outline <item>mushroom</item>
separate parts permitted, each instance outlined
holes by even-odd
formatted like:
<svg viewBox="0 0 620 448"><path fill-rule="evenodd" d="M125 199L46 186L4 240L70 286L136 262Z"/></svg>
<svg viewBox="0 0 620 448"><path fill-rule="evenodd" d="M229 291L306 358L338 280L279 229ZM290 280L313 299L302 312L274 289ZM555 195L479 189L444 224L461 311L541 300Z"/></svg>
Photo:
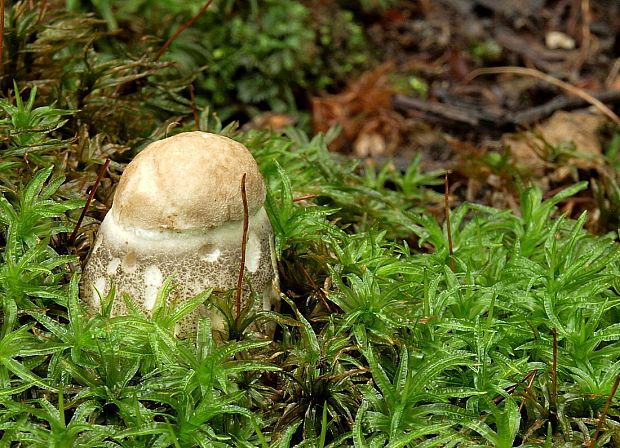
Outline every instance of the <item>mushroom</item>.
<svg viewBox="0 0 620 448"><path fill-rule="evenodd" d="M83 271L81 286L81 298L93 312L101 309L101 299L115 286L116 292L111 311L112 315L125 315L127 311L122 295L126 293L136 302L147 317L151 316L158 292L166 278L172 275L176 286L167 300L184 301L209 288L232 289L236 285L240 268L243 233L244 207L241 192L241 180L244 173L248 208L248 224L245 259L245 278L262 297L253 304L258 311L279 308L278 282L273 243L273 231L264 208L265 188L258 166L250 153L242 144L223 136L204 132L186 132L150 144L127 165L118 184L111 209L102 222L94 245ZM224 320L216 311L202 306L176 325L175 334L181 338L193 336L199 316L210 315L214 331L224 331ZM242 305L247 307L250 290L246 282L242 297ZM257 329L268 337L275 327Z"/></svg>

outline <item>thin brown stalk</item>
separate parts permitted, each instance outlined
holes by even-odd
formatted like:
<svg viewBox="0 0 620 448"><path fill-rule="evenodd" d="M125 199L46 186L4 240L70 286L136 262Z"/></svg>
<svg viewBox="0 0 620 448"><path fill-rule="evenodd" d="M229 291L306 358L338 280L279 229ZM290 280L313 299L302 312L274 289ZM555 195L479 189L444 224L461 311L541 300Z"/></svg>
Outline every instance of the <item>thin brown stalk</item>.
<svg viewBox="0 0 620 448"><path fill-rule="evenodd" d="M316 198L319 195L313 194L309 194L295 198L293 198L293 202L299 202L310 199Z"/></svg>
<svg viewBox="0 0 620 448"><path fill-rule="evenodd" d="M500 394L501 395L494 396L493 401L495 405L499 405L501 403L505 400L505 396ZM504 389L504 391L510 395L517 389L518 385L519 384L515 384Z"/></svg>
<svg viewBox="0 0 620 448"><path fill-rule="evenodd" d="M244 276L247 236L249 221L249 215L246 188L246 173L243 173L241 180L241 193L243 204L243 228L241 250L241 258L239 274L237 282L236 295L236 307L237 319L239 319L241 312L241 305L242 285Z"/></svg>
<svg viewBox="0 0 620 448"><path fill-rule="evenodd" d="M583 90L556 78L539 71L535 69L519 67L491 67L473 70L466 78L466 83L481 75L494 74L513 74L533 77L549 83L567 91L572 94L581 98L599 110L615 123L620 126L620 118L610 109L606 105Z"/></svg>
<svg viewBox="0 0 620 448"><path fill-rule="evenodd" d="M154 61L158 61L172 42L183 32L187 29L192 26L194 22L200 18L207 10L213 1L214 0L208 0L198 13L189 20L180 26L173 34L163 45L155 56Z"/></svg>
<svg viewBox="0 0 620 448"><path fill-rule="evenodd" d="M41 23L41 22L43 19L47 9L47 0L41 0L39 4L39 14L37 19L37 23Z"/></svg>
<svg viewBox="0 0 620 448"><path fill-rule="evenodd" d="M529 380L524 392L526 396L530 394L531 393L531 389L538 372L538 369L532 369L534 370L530 371L523 381L528 380L529 377ZM519 411L521 411L525 403L526 397L524 397L520 404L519 409Z"/></svg>
<svg viewBox="0 0 620 448"><path fill-rule="evenodd" d="M607 414L612 400L615 395L620 384L620 374L618 374L610 392L607 398L605 405L601 414L600 414L595 433L589 443L589 448L594 448L602 427L606 419Z"/></svg>
<svg viewBox="0 0 620 448"><path fill-rule="evenodd" d="M83 220L89 208L95 193L110 163L110 159L106 159L104 163L100 168L96 179L91 189L89 194L85 205L77 222L73 231L69 239L69 246L73 246L75 242L77 235L78 231L80 228Z"/></svg>
<svg viewBox="0 0 620 448"><path fill-rule="evenodd" d="M586 60L590 49L591 36L590 31L591 17L589 0L581 0L581 43L579 51L579 55L576 59L575 64L575 70L579 71Z"/></svg>
<svg viewBox="0 0 620 448"><path fill-rule="evenodd" d="M616 58L606 78L605 82L605 86L608 90L612 88L614 82L618 76L618 75L620 71L620 57Z"/></svg>
<svg viewBox="0 0 620 448"><path fill-rule="evenodd" d="M189 84L189 89L191 100L192 109L195 126L195 130L200 130L200 122L198 110L196 102L195 94L193 84Z"/></svg>
<svg viewBox="0 0 620 448"><path fill-rule="evenodd" d="M504 391L510 395L512 395L518 387L520 385L526 381L528 381L528 384L525 389L525 394L529 393L532 386L533 382L537 375L538 369L533 369L519 382L504 389ZM498 395L493 398L494 404L498 405L506 399L503 395ZM524 399L521 404L520 409L523 404Z"/></svg>
<svg viewBox="0 0 620 448"><path fill-rule="evenodd" d="M445 190L444 193L444 206L445 218L447 230L447 234L449 247L450 267L453 272L455 271L455 264L453 254L453 243L451 229L450 219L449 196L449 185L448 174L446 171L444 181Z"/></svg>
<svg viewBox="0 0 620 448"><path fill-rule="evenodd" d="M557 342L557 332L556 328L552 328L553 344L553 349L552 372L552 387L551 404L552 410L556 410L557 388L557 359L558 355Z"/></svg>
<svg viewBox="0 0 620 448"><path fill-rule="evenodd" d="M5 20L5 0L0 0L0 73L4 72L3 67L4 59L3 61L4 42Z"/></svg>

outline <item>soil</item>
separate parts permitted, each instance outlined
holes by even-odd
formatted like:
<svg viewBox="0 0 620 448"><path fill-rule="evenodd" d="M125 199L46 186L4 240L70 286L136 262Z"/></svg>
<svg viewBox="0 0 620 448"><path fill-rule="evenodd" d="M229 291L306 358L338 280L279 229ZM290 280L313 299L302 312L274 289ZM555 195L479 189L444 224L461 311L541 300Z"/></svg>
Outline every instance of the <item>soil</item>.
<svg viewBox="0 0 620 448"><path fill-rule="evenodd" d="M589 229L598 232L615 230L615 220L607 222L601 217L617 215L619 205L610 199L617 180L615 150L609 144L619 131L620 83L620 3L613 1L564 0L560 1L524 0L519 2L487 0L402 1L379 14L365 17L368 39L378 50L383 63L353 80L341 92L312 98L314 130L323 131L338 123L344 130L330 148L381 163L391 160L397 168L405 169L416 154L422 153L425 168L446 170L450 173L451 206L467 200L498 207L517 208L518 185L532 183L542 188L546 197L579 180L589 181L592 188L562 204L562 211L574 216L586 209L590 211Z"/></svg>

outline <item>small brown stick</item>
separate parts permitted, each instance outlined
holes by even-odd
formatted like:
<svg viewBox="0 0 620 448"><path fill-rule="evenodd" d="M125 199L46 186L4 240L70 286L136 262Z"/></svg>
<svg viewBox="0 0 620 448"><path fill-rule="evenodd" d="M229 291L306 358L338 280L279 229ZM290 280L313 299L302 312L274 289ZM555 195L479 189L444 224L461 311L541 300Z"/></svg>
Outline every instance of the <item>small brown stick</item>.
<svg viewBox="0 0 620 448"><path fill-rule="evenodd" d="M525 390L526 394L530 390L534 380L537 375L538 369L533 369L519 382L515 384L504 389L505 392L511 395L518 387L518 386L528 380L528 384ZM493 400L494 404L499 405L506 398L502 395L497 395ZM521 406L524 404L522 400ZM521 407L519 408L521 411Z"/></svg>
<svg viewBox="0 0 620 448"><path fill-rule="evenodd" d="M198 13L189 20L180 26L173 34L163 45L155 56L154 61L158 61L165 52L168 47L180 34L193 25L193 23L201 17L207 10L213 1L214 0L208 0Z"/></svg>
<svg viewBox="0 0 620 448"><path fill-rule="evenodd" d="M538 372L538 369L533 369L533 370L529 372L527 376L522 380L524 381L528 379L529 376L529 380L524 392L526 393L524 394L530 394L533 384ZM524 397L521 402L519 407L519 411L521 411L525 403L526 397Z"/></svg>
<svg viewBox="0 0 620 448"><path fill-rule="evenodd" d="M306 195L295 198L292 199L293 202L299 202L310 199L316 198L319 195L315 194L310 194Z"/></svg>
<svg viewBox="0 0 620 448"><path fill-rule="evenodd" d="M613 84L617 77L619 72L620 72L620 57L614 61L614 62L606 78L605 83L605 87L608 89L612 88Z"/></svg>
<svg viewBox="0 0 620 448"><path fill-rule="evenodd" d="M453 244L452 237L450 220L449 197L449 185L448 174L446 171L444 181L445 188L444 197L444 206L445 218L447 230L447 234L449 247L450 267L453 272L455 271L455 264L453 254Z"/></svg>
<svg viewBox="0 0 620 448"><path fill-rule="evenodd" d="M39 6L39 14L37 19L37 23L41 23L42 20L46 12L47 8L47 0L41 0Z"/></svg>
<svg viewBox="0 0 620 448"><path fill-rule="evenodd" d="M586 60L590 49L590 43L591 39L590 28L591 19L590 8L590 4L589 0L581 0L581 15L582 19L581 34L581 43L579 51L579 55L576 59L574 70L579 71Z"/></svg>
<svg viewBox="0 0 620 448"><path fill-rule="evenodd" d="M241 193L243 204L243 210L244 214L243 221L243 228L241 250L241 256L240 269L237 283L236 294L236 307L237 319L239 319L241 312L241 302L242 286L244 275L247 238L249 219L249 215L246 191L246 173L243 173L241 180Z"/></svg>
<svg viewBox="0 0 620 448"><path fill-rule="evenodd" d="M89 194L85 205L79 218L71 235L69 239L69 245L73 247L79 229L86 214L89 208L90 204L99 185L110 163L110 159L106 159L104 163L100 168L96 179L91 189Z"/></svg>
<svg viewBox="0 0 620 448"><path fill-rule="evenodd" d="M589 448L594 448L601 429L606 419L606 416L612 400L615 395L620 384L620 374L618 374L615 381L609 394L602 412L600 416L598 421L597 426L595 433L589 443Z"/></svg>
<svg viewBox="0 0 620 448"><path fill-rule="evenodd" d="M499 405L501 403L505 400L505 396L501 395L494 396L493 401L495 405ZM513 385L508 387L503 390L510 395L517 389L518 385L519 384L515 384Z"/></svg>
<svg viewBox="0 0 620 448"><path fill-rule="evenodd" d="M5 0L0 0L0 73L4 73L3 66L4 61L3 58L4 41L5 21Z"/></svg>
<svg viewBox="0 0 620 448"><path fill-rule="evenodd" d="M195 124L195 130L200 130L200 121L197 107L193 83L189 85L189 87L193 116Z"/></svg>
<svg viewBox="0 0 620 448"><path fill-rule="evenodd" d="M489 113L447 103L442 103L423 100L398 94L392 98L392 103L394 108L405 111L414 110L422 112L426 119L442 122L446 121L460 123L469 126L476 127L481 125L481 123L488 122L495 123L501 121L501 118Z"/></svg>
<svg viewBox="0 0 620 448"><path fill-rule="evenodd" d="M556 97L549 101L540 105L529 108L509 115L508 120L515 125L524 126L532 124L550 116L558 110L570 110L582 107L590 103L581 98L570 95L562 95ZM609 90L593 93L592 96L597 99L608 104L616 104L620 103L620 91Z"/></svg>
<svg viewBox="0 0 620 448"><path fill-rule="evenodd" d="M556 328L552 328L553 344L553 349L552 372L552 391L551 402L552 410L556 410L557 388L557 357L558 353L557 340L557 332Z"/></svg>
<svg viewBox="0 0 620 448"><path fill-rule="evenodd" d="M535 69L519 67L492 67L477 69L471 72L466 79L466 83L481 75L492 74L513 74L533 77L549 83L565 90L572 94L581 98L598 109L615 123L620 126L620 118L610 109L600 101L582 89L576 87L561 80L546 74Z"/></svg>

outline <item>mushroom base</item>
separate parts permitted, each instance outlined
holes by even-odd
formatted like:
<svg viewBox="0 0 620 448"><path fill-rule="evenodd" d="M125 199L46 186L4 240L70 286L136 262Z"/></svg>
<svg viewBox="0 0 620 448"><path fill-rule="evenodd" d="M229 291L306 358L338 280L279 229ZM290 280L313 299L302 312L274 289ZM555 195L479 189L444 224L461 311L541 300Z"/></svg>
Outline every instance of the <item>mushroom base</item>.
<svg viewBox="0 0 620 448"><path fill-rule="evenodd" d="M81 298L94 313L101 310L101 297L106 297L113 283L117 291L110 312L115 316L128 314L123 295L127 294L133 299L147 317L151 316L157 295L165 279L172 275L175 286L167 300L180 303L210 288L229 290L236 286L241 261L242 222L236 221L216 228L177 232L166 230L157 231L123 227L116 222L113 209L102 222L94 247L83 271L80 292ZM261 298L253 303L256 310L270 310L279 308L278 282L273 249L273 232L265 211L262 207L257 213L250 217L246 248L246 266L241 307L248 307L250 290L248 281ZM215 308L201 305L198 309L176 324L175 335L183 339L195 335L197 321L202 315L211 317L213 331L223 335L227 334L223 318ZM254 329L265 336L272 338L276 324L262 324Z"/></svg>

